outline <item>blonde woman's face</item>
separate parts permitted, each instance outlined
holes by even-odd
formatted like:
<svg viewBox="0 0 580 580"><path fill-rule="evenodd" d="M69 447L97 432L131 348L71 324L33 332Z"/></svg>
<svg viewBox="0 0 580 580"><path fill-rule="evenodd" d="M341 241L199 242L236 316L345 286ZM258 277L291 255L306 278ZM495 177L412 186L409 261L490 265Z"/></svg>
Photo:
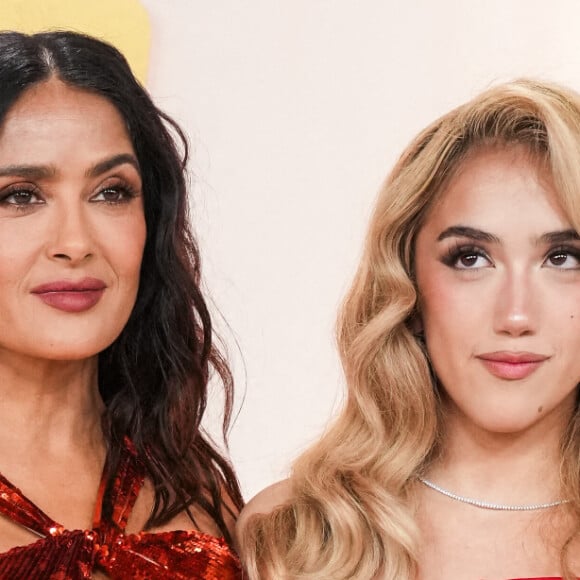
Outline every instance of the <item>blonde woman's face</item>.
<svg viewBox="0 0 580 580"><path fill-rule="evenodd" d="M574 409L576 388L580 380L580 239L557 202L549 177L518 147L509 149L492 149L476 153L465 161L427 217L416 241L415 264L425 338L432 364L451 405L460 416L488 431L513 433L550 420L563 421Z"/></svg>

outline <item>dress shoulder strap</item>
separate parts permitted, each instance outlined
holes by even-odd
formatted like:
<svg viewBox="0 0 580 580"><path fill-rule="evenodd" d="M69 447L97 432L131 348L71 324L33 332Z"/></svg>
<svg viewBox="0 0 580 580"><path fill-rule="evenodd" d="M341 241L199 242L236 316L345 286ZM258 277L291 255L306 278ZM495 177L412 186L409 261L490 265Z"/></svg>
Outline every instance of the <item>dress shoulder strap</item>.
<svg viewBox="0 0 580 580"><path fill-rule="evenodd" d="M54 521L37 506L23 494L20 490L7 480L4 476L0 475L0 513L12 521L28 529L37 535L45 537L49 535L54 535L62 530L62 526Z"/></svg>
<svg viewBox="0 0 580 580"><path fill-rule="evenodd" d="M118 466L114 478L110 481L108 475L111 471L105 466L98 493L93 521L93 529L111 527L118 532L123 533L139 492L143 485L145 477L145 466L137 454L135 447L129 439L125 438Z"/></svg>

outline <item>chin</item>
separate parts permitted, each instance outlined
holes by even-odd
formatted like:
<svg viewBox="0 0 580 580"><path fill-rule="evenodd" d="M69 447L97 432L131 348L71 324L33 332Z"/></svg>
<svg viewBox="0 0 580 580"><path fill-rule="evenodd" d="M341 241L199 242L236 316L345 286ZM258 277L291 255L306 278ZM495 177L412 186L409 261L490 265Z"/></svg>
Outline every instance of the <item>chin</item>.
<svg viewBox="0 0 580 580"><path fill-rule="evenodd" d="M39 357L48 361L63 362L75 362L92 359L98 355L98 353L72 349L68 350L63 350L56 352L51 352Z"/></svg>
<svg viewBox="0 0 580 580"><path fill-rule="evenodd" d="M98 337L87 339L86 336L82 337L67 336L65 340L48 337L44 340L39 340L37 344L32 348L28 349L19 349L21 353L35 359L42 359L56 361L78 361L95 357L101 352L111 345L118 336L113 334L112 336Z"/></svg>
<svg viewBox="0 0 580 580"><path fill-rule="evenodd" d="M544 415L536 412L531 416L528 414L524 416L521 412L516 414L504 414L494 417L490 420L490 416L484 417L473 417L472 422L480 429L490 434L505 435L516 435L524 432L536 425Z"/></svg>

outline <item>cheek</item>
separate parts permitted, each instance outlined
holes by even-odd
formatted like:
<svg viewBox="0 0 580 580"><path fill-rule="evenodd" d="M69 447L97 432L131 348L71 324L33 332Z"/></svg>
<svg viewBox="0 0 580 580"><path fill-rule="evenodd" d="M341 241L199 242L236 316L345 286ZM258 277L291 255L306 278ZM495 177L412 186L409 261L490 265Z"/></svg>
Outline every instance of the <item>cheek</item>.
<svg viewBox="0 0 580 580"><path fill-rule="evenodd" d="M445 292L434 292L423 303L424 340L431 367L440 384L446 390L456 384L461 384L465 382L465 368L474 351L475 329L479 326L469 316L472 312L472 308L461 308L451 295Z"/></svg>
<svg viewBox="0 0 580 580"><path fill-rule="evenodd" d="M115 256L116 268L119 275L125 278L125 282L133 286L138 285L141 265L146 236L146 227L144 218L142 214L127 217L122 224L118 224L116 235L109 241L109 255Z"/></svg>
<svg viewBox="0 0 580 580"><path fill-rule="evenodd" d="M469 288L469 284L458 284L452 280L450 275L440 269L436 274L428 277L422 289L421 300L421 309L426 345L433 370L443 385L451 385L465 382L466 369L485 330L489 325L489 317L485 303L485 296L476 294L475 299L473 288Z"/></svg>
<svg viewBox="0 0 580 580"><path fill-rule="evenodd" d="M425 334L434 341L465 340L465 335L469 336L480 323L485 311L483 296L474 297L474 292L468 285L456 283L448 273L441 269L428 272L420 286L420 307Z"/></svg>
<svg viewBox="0 0 580 580"><path fill-rule="evenodd" d="M0 278L2 286L24 283L33 265L42 251L42 231L36 228L35 235L30 235L31 229L19 227L10 227L13 223L2 223L0 220Z"/></svg>
<svg viewBox="0 0 580 580"><path fill-rule="evenodd" d="M573 358L579 360L577 365L580 369L580 358L575 354L580 351L580 296L576 296L572 299L567 299L561 292L553 306L545 309L545 317L547 321L545 325L547 328L546 333L551 339L560 343L560 350L571 352ZM558 307L554 306L558 303Z"/></svg>

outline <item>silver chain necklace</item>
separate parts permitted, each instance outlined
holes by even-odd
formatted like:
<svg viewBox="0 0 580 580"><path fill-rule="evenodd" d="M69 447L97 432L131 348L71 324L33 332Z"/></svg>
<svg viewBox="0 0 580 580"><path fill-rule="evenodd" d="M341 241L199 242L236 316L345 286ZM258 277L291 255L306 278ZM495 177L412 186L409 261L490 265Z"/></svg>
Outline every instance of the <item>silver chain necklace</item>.
<svg viewBox="0 0 580 580"><path fill-rule="evenodd" d="M443 488L426 479L419 477L419 481L428 487L437 492L454 500L474 506L483 509L503 511L529 511L546 509L558 506L569 502L571 500L558 500L550 502L537 504L511 505L493 503L479 500L458 495Z"/></svg>

